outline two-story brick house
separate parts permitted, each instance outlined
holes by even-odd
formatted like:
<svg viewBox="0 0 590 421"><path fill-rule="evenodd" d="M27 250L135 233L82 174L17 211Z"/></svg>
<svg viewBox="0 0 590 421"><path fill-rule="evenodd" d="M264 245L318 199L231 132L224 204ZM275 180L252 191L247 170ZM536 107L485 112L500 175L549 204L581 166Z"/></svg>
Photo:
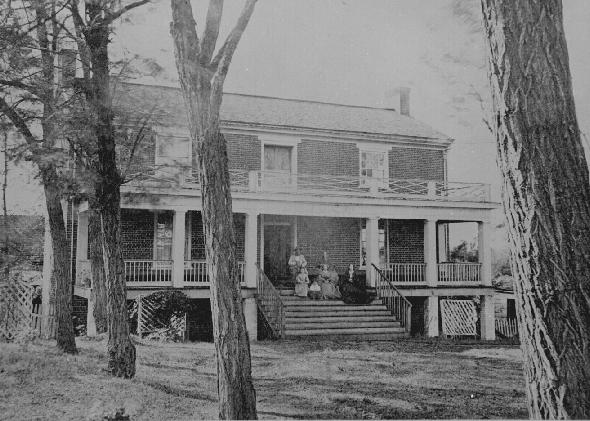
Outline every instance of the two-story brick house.
<svg viewBox="0 0 590 421"><path fill-rule="evenodd" d="M496 205L490 201L489 185L449 182L446 177L447 153L452 143L451 139L407 115L407 95L403 95L402 114L393 110L225 93L221 110L222 130L227 141L232 187L233 207L245 310L249 332L255 339L257 328L257 297L268 293L268 282L277 290L286 285L289 253L297 244L312 268L326 260L342 275L350 265L365 271L368 287L379 286L380 275L372 265L379 267L413 306L413 329L436 337L439 331L439 296L481 296L482 337L489 339L494 337L489 244L490 212ZM193 299L207 300L209 296L200 208L200 189L189 168L191 149L182 96L178 89L134 84L120 84L117 95L118 106L149 115L150 131L141 148L142 152L133 165L140 178L122 187L122 233L128 298L167 288L178 288ZM466 221L478 223L479 263L445 263L447 224ZM87 218L83 204L79 210L76 246L76 277L79 285L90 274L87 256ZM369 331L372 319L363 319L366 323L358 329ZM288 304L288 296L278 296Z"/></svg>

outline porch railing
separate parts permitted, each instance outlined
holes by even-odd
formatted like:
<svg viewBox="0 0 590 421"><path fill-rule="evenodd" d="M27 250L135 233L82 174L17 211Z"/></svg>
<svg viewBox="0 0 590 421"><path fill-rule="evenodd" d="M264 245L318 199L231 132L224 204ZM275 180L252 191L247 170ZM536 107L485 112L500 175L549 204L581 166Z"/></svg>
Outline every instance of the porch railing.
<svg viewBox="0 0 590 421"><path fill-rule="evenodd" d="M391 314L398 319L407 333L411 333L411 311L412 305L409 301L393 284L386 276L383 271L373 264L372 265L377 274L376 279L376 289L378 297L382 300Z"/></svg>
<svg viewBox="0 0 590 421"><path fill-rule="evenodd" d="M172 285L172 260L124 260L125 270L125 275L126 281L129 285L138 286L168 286Z"/></svg>
<svg viewBox="0 0 590 421"><path fill-rule="evenodd" d="M398 285L419 285L426 284L425 273L425 269L426 265L423 263L388 263L383 266L382 270L387 279Z"/></svg>
<svg viewBox="0 0 590 421"><path fill-rule="evenodd" d="M184 280L185 284L200 286L206 286L210 285L207 272L207 265L206 260L189 260L185 261ZM238 264L240 283L244 285L244 269L245 261L239 261Z"/></svg>
<svg viewBox="0 0 590 421"><path fill-rule="evenodd" d="M414 179L398 179L388 178L380 179L357 176L337 176L325 174L308 174L268 171L258 171L230 170L230 182L234 191L266 192L317 195L355 196L384 198L391 197L398 197L435 200L452 200L478 202L490 202L490 185L480 183L469 183ZM192 175L182 175L182 185L187 188L199 188L198 179Z"/></svg>
<svg viewBox="0 0 590 421"><path fill-rule="evenodd" d="M275 338L280 338L284 336L285 329L284 314L284 305L278 291L273 285L259 265L257 263L257 305L270 328Z"/></svg>
<svg viewBox="0 0 590 421"><path fill-rule="evenodd" d="M481 281L481 263L438 263L438 282L442 284L479 284Z"/></svg>

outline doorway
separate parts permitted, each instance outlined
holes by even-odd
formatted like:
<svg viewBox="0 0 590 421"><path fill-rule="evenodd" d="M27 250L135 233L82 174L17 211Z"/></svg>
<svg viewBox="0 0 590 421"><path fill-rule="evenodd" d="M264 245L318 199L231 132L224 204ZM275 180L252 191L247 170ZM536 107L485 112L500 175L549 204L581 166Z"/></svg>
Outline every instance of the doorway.
<svg viewBox="0 0 590 421"><path fill-rule="evenodd" d="M292 228L290 224L269 224L264 226L264 271L272 282L276 285L282 284L290 280L290 276L288 264L292 246Z"/></svg>

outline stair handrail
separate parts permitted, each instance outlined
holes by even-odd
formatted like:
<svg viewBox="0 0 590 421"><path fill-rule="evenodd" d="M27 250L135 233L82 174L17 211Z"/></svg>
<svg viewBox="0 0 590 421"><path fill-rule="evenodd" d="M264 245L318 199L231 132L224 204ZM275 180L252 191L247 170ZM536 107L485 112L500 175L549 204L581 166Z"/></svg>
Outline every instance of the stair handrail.
<svg viewBox="0 0 590 421"><path fill-rule="evenodd" d="M372 262L372 265L378 275L379 275L376 280L376 289L378 297L383 300L388 309L400 322L407 333L411 333L411 314L412 304L395 286L390 279L387 278L381 269Z"/></svg>
<svg viewBox="0 0 590 421"><path fill-rule="evenodd" d="M256 299L257 305L276 338L280 338L284 337L285 328L284 317L284 304L278 291L271 282L265 273L260 267L259 264L256 264L257 270L257 295Z"/></svg>

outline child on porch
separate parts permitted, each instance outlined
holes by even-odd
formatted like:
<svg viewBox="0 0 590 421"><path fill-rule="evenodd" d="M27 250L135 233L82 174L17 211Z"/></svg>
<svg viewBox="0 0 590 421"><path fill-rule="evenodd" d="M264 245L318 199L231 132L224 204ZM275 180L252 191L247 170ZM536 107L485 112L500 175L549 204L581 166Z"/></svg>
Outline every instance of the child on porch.
<svg viewBox="0 0 590 421"><path fill-rule="evenodd" d="M317 300L322 299L322 295L321 288L317 281L317 279L314 279L314 280L309 288L309 298L315 300Z"/></svg>
<svg viewBox="0 0 590 421"><path fill-rule="evenodd" d="M308 288L309 280L307 271L305 268L301 268L299 273L296 278L295 289L295 295L301 297L308 297Z"/></svg>

